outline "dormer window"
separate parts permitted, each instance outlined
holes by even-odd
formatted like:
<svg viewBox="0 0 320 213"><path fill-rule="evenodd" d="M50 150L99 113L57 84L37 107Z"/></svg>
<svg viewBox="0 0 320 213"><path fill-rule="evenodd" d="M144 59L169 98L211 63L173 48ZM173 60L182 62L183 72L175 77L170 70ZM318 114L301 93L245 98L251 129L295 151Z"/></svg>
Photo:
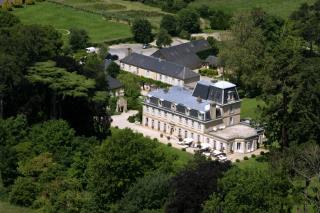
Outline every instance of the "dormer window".
<svg viewBox="0 0 320 213"><path fill-rule="evenodd" d="M174 111L176 111L176 104L172 103L171 105L171 109Z"/></svg>
<svg viewBox="0 0 320 213"><path fill-rule="evenodd" d="M190 109L189 108L185 108L185 112L187 116L188 115L189 117L190 113Z"/></svg>
<svg viewBox="0 0 320 213"><path fill-rule="evenodd" d="M234 92L232 91L228 91L228 101L233 101L234 99Z"/></svg>
<svg viewBox="0 0 320 213"><path fill-rule="evenodd" d="M199 112L198 115L198 119L203 120L204 120L204 114L201 112Z"/></svg>
<svg viewBox="0 0 320 213"><path fill-rule="evenodd" d="M146 100L147 103L150 103L150 97L148 95L145 100Z"/></svg>
<svg viewBox="0 0 320 213"><path fill-rule="evenodd" d="M162 100L159 99L158 102L158 104L161 108L162 106Z"/></svg>

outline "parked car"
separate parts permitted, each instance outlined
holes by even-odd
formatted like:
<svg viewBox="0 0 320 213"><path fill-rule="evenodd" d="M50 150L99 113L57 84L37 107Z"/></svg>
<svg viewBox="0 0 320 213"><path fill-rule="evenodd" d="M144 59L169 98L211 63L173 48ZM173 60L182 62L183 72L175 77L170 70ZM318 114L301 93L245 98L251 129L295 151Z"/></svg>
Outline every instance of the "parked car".
<svg viewBox="0 0 320 213"><path fill-rule="evenodd" d="M142 46L143 49L147 49L151 47L150 44L143 44L143 48Z"/></svg>
<svg viewBox="0 0 320 213"><path fill-rule="evenodd" d="M193 139L191 138L186 138L181 141L178 141L178 144L181 145L187 145L189 148L193 142Z"/></svg>
<svg viewBox="0 0 320 213"><path fill-rule="evenodd" d="M224 155L218 155L216 158L220 161L226 161L227 159L228 158Z"/></svg>

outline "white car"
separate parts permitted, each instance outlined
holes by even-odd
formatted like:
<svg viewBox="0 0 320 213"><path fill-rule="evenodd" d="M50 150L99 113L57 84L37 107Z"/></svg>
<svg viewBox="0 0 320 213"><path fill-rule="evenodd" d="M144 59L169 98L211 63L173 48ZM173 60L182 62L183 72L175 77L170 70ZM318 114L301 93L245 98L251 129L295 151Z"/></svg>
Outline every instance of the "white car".
<svg viewBox="0 0 320 213"><path fill-rule="evenodd" d="M223 155L217 155L216 158L220 161L226 161L227 159L227 157Z"/></svg>

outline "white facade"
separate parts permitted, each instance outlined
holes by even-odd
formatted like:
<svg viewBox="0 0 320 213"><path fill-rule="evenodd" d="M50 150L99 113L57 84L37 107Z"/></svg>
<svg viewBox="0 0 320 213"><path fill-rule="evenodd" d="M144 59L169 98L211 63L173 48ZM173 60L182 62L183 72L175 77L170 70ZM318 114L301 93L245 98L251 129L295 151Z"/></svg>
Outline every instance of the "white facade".
<svg viewBox="0 0 320 213"><path fill-rule="evenodd" d="M257 132L257 130L249 126L240 123L240 115L241 101L239 100L230 101L226 104L221 105L217 105L214 103L208 105L201 111L200 109L191 115L191 109L185 106L177 110L177 106L183 104L172 102L166 99L166 106L163 106L163 99L152 96L152 92L146 99L143 106L143 116L142 125L146 127L160 132L165 136L180 138L192 138L195 146L205 143L210 145L212 149L221 151L227 153L249 153L256 150L262 141L262 134ZM179 95L174 97L181 101L188 98L186 94L181 100ZM168 99L173 98L168 93ZM171 107L167 104L171 102Z"/></svg>
<svg viewBox="0 0 320 213"><path fill-rule="evenodd" d="M195 82L199 79L185 81L180 79L165 75L149 70L144 69L131 65L121 62L120 65L121 69L128 72L132 73L136 75L141 76L152 79L158 81L175 86L183 86L187 83L192 83L194 80Z"/></svg>

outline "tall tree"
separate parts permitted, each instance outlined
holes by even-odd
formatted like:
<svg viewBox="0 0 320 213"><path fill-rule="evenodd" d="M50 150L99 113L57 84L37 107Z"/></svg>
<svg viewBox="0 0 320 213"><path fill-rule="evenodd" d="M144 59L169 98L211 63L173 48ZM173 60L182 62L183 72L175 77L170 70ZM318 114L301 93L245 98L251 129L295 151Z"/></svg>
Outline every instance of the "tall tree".
<svg viewBox="0 0 320 213"><path fill-rule="evenodd" d="M294 27L297 34L301 36L308 42L309 46L310 52L313 52L314 47L314 43L315 44L319 46L320 44L320 19L319 15L320 11L320 0L316 1L313 5L309 5L306 3L302 4L298 10L292 13L291 17L290 17L294 22Z"/></svg>
<svg viewBox="0 0 320 213"><path fill-rule="evenodd" d="M162 19L160 24L160 28L167 30L167 31L171 36L175 36L178 35L178 29L179 27L178 20L175 16L171 15L164 15Z"/></svg>
<svg viewBox="0 0 320 213"><path fill-rule="evenodd" d="M172 41L172 38L171 37L165 29L160 29L159 33L157 35L156 39L157 39L156 43L159 48L164 47L171 45Z"/></svg>
<svg viewBox="0 0 320 213"><path fill-rule="evenodd" d="M182 9L182 10L178 12L178 19L180 27L180 30L184 30L188 32L189 33L196 33L200 32L200 22L199 15L195 10L191 9Z"/></svg>
<svg viewBox="0 0 320 213"><path fill-rule="evenodd" d="M266 74L263 81L261 81L261 87L263 88L264 98L266 102L263 112L263 117L268 125L266 129L275 135L269 135L269 140L280 142L282 148L289 146L289 126L291 122L290 111L289 105L291 101L292 91L295 86L295 76L299 71L298 67L302 61L301 53L302 47L301 39L285 34L280 39L280 43L271 50L268 64L269 66L266 71Z"/></svg>
<svg viewBox="0 0 320 213"><path fill-rule="evenodd" d="M89 42L89 36L87 32L83 29L82 29L72 28L74 29L70 29L70 38L69 42L71 47L74 51L81 49L83 49L87 47Z"/></svg>
<svg viewBox="0 0 320 213"><path fill-rule="evenodd" d="M284 212L289 211L292 207L292 203L290 203L289 194L292 186L286 178L280 175L275 175L267 170L257 170L256 168L240 169L236 167L227 172L223 178L219 182L218 192L215 192L208 201L207 200L204 206L204 213L219 212Z"/></svg>
<svg viewBox="0 0 320 213"><path fill-rule="evenodd" d="M121 199L123 195L135 181L138 178L143 176L148 172L156 170L166 170L170 171L172 165L165 155L157 148L157 144L149 139L144 137L140 134L133 133L129 128L124 130L115 130L109 138L98 149L96 153L90 161L88 170L90 179L89 180L89 186L90 190L93 194L96 207L96 211L107 211L109 208L111 203Z"/></svg>
<svg viewBox="0 0 320 213"><path fill-rule="evenodd" d="M166 212L170 213L177 212L195 212L193 213L201 212L202 208L202 203L209 198L212 193L217 191L218 184L218 179L222 177L224 172L226 172L231 166L229 162L221 163L217 161L212 161L200 160L196 165L186 169L179 174L173 178L170 187L170 194L169 199L166 206Z"/></svg>
<svg viewBox="0 0 320 213"><path fill-rule="evenodd" d="M146 44L151 42L153 38L151 24L148 20L139 18L141 19L135 19L132 25L131 30L133 34L134 39L136 42Z"/></svg>
<svg viewBox="0 0 320 213"><path fill-rule="evenodd" d="M90 90L94 88L95 84L94 80L88 79L75 73L68 72L62 68L55 67L55 63L51 61L46 62L40 62L35 65L29 69L27 78L30 82L35 83L39 83L45 85L50 89L51 95L52 108L51 113L52 118L57 118L61 116L61 108L60 102L69 96L74 97L83 97L88 98ZM57 104L60 109L57 110Z"/></svg>

